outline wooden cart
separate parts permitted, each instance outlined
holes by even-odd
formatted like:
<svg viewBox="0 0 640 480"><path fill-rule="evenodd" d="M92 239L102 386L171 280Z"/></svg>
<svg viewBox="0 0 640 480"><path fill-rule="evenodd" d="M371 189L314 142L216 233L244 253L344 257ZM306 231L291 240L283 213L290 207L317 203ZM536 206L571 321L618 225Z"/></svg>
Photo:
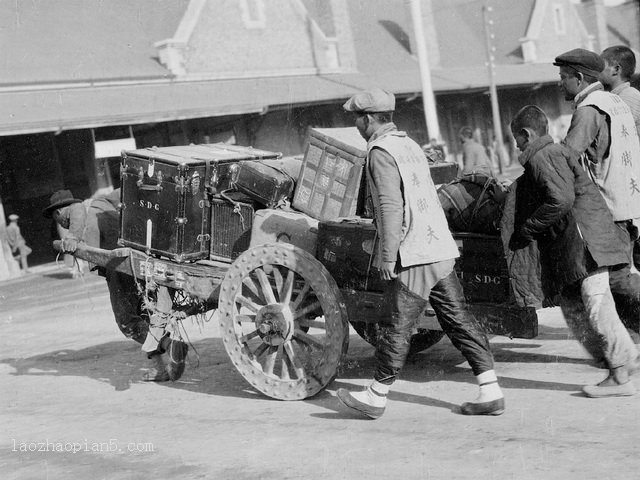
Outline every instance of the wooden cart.
<svg viewBox="0 0 640 480"><path fill-rule="evenodd" d="M341 288L320 261L306 251L288 243L271 243L248 248L231 263L203 260L190 263L181 263L165 258L159 258L130 247L106 250L80 245L74 255L105 268L135 276L140 281L166 286L174 293L175 311L207 312L217 308L221 335L230 359L243 377L257 390L272 398L287 400L303 399L314 395L326 387L334 378L348 347L350 323L360 336L375 346L378 338L378 323L384 314L383 294ZM511 306L507 303L470 302L470 308L491 333L530 338L537 336L537 318L534 309ZM416 353L438 342L444 334L427 308L412 337L412 352ZM500 250L498 238L466 234ZM498 265L496 270L487 272L489 288L495 291L497 274L504 266ZM464 255L458 263L458 269L464 268ZM483 252L478 252L487 261L486 245ZM53 247L60 249L59 240Z"/></svg>
<svg viewBox="0 0 640 480"><path fill-rule="evenodd" d="M121 172L120 248L111 251L80 245L75 255L107 269L135 276L141 283L164 286L174 293L175 314L218 311L222 339L232 362L249 383L267 396L287 400L307 398L322 390L335 377L348 345L350 324L367 341L375 346L379 336L379 321L386 316L383 294L350 284L351 275L339 276L312 247L307 250L279 241L286 236L272 236L279 242L251 246L245 241L251 234L252 205L243 203L225 204L220 192L236 181L237 161L280 158L277 154L247 147L211 144L143 149L123 153ZM304 220L353 216L360 196L366 146L356 128L339 129L312 129L292 203ZM537 334L536 309L512 307L505 261L499 238L468 234L456 235L462 254L457 267L472 309L491 333L531 338ZM427 308L411 338L413 354L439 342L444 332ZM456 173L455 165L430 165L434 182L443 183ZM346 258L355 253L348 249Z"/></svg>

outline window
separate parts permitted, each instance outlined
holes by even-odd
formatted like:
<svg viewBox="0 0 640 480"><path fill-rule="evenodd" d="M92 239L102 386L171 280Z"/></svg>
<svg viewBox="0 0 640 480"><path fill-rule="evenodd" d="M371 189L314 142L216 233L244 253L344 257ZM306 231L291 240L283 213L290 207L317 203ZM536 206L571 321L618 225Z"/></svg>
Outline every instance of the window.
<svg viewBox="0 0 640 480"><path fill-rule="evenodd" d="M239 0L242 15L242 19L247 29L248 28L265 28L266 24L264 1L262 0Z"/></svg>
<svg viewBox="0 0 640 480"><path fill-rule="evenodd" d="M565 34L566 30L565 19L563 6L559 4L555 4L553 7L553 15L555 30L556 34Z"/></svg>

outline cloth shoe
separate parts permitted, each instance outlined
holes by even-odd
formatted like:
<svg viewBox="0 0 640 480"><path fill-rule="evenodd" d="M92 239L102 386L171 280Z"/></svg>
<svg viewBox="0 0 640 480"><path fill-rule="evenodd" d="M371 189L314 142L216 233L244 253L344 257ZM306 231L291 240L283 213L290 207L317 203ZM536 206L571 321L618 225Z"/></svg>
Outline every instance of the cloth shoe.
<svg viewBox="0 0 640 480"><path fill-rule="evenodd" d="M148 370L143 376L143 381L156 382L165 382L170 380L170 376L161 354L160 353L156 353L148 357L153 363L153 367Z"/></svg>
<svg viewBox="0 0 640 480"><path fill-rule="evenodd" d="M337 397L342 404L362 414L371 419L376 419L383 415L386 405L386 396L390 387L375 381L361 392L356 392L352 393L347 390L342 388L338 389L336 393Z"/></svg>
<svg viewBox="0 0 640 480"><path fill-rule="evenodd" d="M179 340L171 339L167 348L166 349L169 360L167 367L168 376L171 381L176 381L181 377L185 369L185 362L188 351L188 346L186 343Z"/></svg>
<svg viewBox="0 0 640 480"><path fill-rule="evenodd" d="M582 391L588 398L602 398L626 396L635 396L636 390L632 382L627 377L627 381L621 382L617 381L613 372L607 377L607 378L597 385L591 385L583 387Z"/></svg>
<svg viewBox="0 0 640 480"><path fill-rule="evenodd" d="M505 401L503 397L495 400L484 402L466 402L461 405L461 413L465 415L486 415L497 416L503 414L505 409Z"/></svg>
<svg viewBox="0 0 640 480"><path fill-rule="evenodd" d="M504 397L498 383L497 377L493 369L482 373L476 376L479 387L479 396L472 402L466 402L461 405L461 413L465 415L489 415L496 416L504 413L505 407L505 402Z"/></svg>

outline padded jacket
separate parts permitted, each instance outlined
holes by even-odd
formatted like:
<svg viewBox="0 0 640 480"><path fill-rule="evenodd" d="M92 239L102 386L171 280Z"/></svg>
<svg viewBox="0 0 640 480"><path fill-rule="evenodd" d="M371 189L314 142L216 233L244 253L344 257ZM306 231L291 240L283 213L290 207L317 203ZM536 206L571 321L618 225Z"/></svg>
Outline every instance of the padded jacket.
<svg viewBox="0 0 640 480"><path fill-rule="evenodd" d="M510 246L514 249L521 248L534 239L538 242L542 272L542 287L546 296L551 297L561 292L566 286L576 283L598 268L623 266L628 262L625 250L625 242L620 229L615 227L612 216L598 189L578 163L578 155L572 150L562 145L554 144L551 136L547 135L535 140L522 154L521 161L525 169L517 188L514 228Z"/></svg>

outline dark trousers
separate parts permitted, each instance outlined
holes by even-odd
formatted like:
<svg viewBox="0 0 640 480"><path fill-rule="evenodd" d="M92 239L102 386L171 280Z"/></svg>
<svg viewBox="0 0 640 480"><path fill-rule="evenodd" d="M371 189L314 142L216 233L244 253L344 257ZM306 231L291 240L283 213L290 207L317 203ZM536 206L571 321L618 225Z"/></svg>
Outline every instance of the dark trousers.
<svg viewBox="0 0 640 480"><path fill-rule="evenodd" d="M629 264L623 268L610 270L610 287L618 314L624 325L628 328L637 332L640 331L640 275L635 274L631 274ZM635 251L637 243L635 240L636 234L635 229L629 220L622 222L616 222L616 226L625 232L628 238L628 251L629 261L632 262L636 259L637 252Z"/></svg>
<svg viewBox="0 0 640 480"><path fill-rule="evenodd" d="M126 274L109 270L105 270L104 274L107 282L112 308L116 322L121 332L127 337L141 344L145 341L149 327L148 322L141 314L142 310L140 294L138 293L134 278Z"/></svg>
<svg viewBox="0 0 640 480"><path fill-rule="evenodd" d="M460 351L469 363L475 376L493 369L493 359L487 337L482 327L468 310L462 288L456 274L452 272L433 287L429 295L429 301L443 330L456 348ZM375 381L389 385L393 383L404 365L409 349L412 330L427 304L427 300L412 292L400 281L395 280L391 284L387 293L391 310L390 321L380 324L380 333L375 356L376 360Z"/></svg>

